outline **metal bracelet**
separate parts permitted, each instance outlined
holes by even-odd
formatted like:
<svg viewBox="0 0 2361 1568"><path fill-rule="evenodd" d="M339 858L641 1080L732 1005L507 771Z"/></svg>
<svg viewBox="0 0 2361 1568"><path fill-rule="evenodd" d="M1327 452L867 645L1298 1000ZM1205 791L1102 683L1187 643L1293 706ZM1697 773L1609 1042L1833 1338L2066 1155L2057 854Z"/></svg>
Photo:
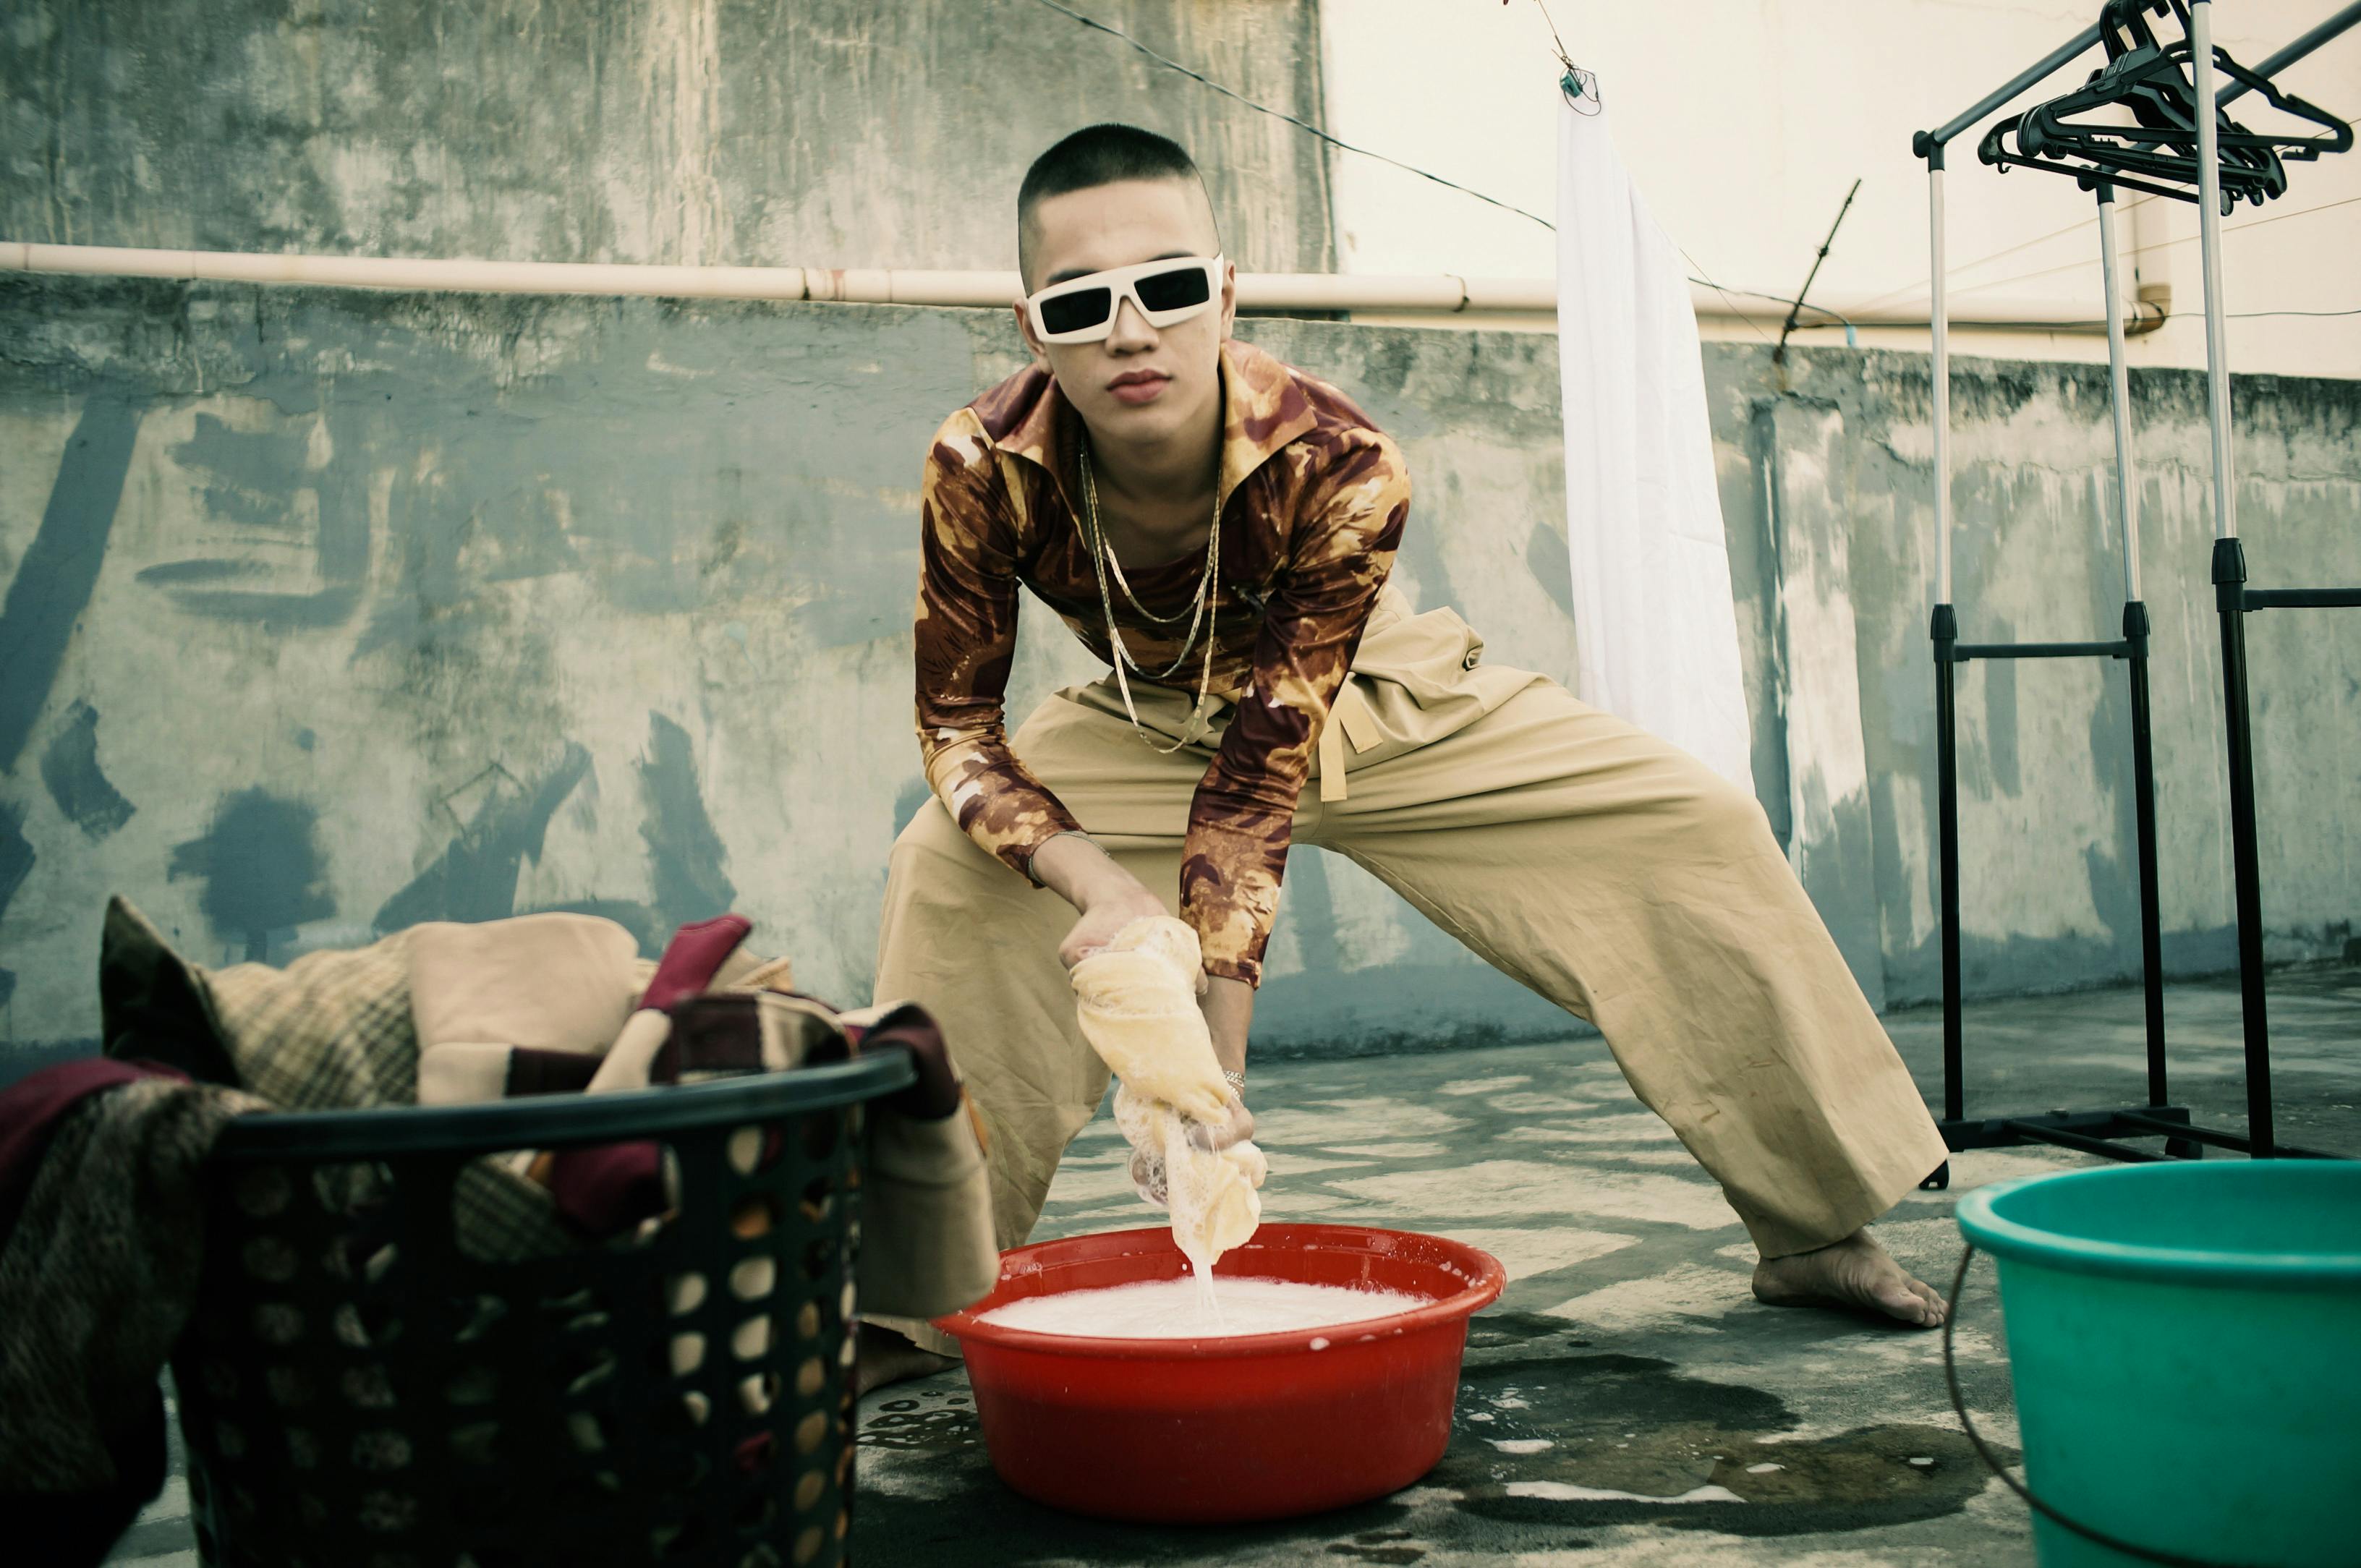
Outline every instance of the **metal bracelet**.
<svg viewBox="0 0 2361 1568"><path fill-rule="evenodd" d="M1234 1091L1243 1096L1246 1081L1245 1074L1241 1071L1224 1070L1222 1076Z"/></svg>

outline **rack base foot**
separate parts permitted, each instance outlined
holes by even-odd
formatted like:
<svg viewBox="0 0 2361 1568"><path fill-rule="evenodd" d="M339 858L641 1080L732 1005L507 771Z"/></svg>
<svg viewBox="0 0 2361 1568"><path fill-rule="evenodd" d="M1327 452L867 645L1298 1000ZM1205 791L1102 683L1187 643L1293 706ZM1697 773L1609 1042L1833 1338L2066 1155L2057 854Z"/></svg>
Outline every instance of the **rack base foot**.
<svg viewBox="0 0 2361 1568"><path fill-rule="evenodd" d="M2255 1157L2254 1142L2246 1135L2192 1124L2187 1108L2175 1106L2147 1106L2136 1109L2048 1113L1938 1121L1938 1127L1950 1151L2047 1144L2129 1163L2201 1158L2209 1146ZM2279 1144L2265 1151L2263 1157L2343 1158L2346 1156ZM2125 1146L2115 1140L2159 1136L2167 1138L2162 1155ZM1920 1183L1922 1190L1949 1190L1949 1161Z"/></svg>

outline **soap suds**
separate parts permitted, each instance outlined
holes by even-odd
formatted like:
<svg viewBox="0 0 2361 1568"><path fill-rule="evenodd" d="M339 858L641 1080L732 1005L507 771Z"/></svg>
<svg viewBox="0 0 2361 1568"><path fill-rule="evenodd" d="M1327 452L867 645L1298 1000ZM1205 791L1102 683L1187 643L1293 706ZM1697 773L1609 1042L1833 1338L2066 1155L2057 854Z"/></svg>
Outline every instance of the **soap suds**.
<svg viewBox="0 0 2361 1568"><path fill-rule="evenodd" d="M1403 1293L1280 1280L1221 1277L1211 1281L1217 1314L1210 1314L1199 1290L1200 1277L1022 1298L981 1314L981 1322L1039 1332L1102 1338L1202 1338L1278 1332L1364 1321L1428 1306L1430 1299Z"/></svg>

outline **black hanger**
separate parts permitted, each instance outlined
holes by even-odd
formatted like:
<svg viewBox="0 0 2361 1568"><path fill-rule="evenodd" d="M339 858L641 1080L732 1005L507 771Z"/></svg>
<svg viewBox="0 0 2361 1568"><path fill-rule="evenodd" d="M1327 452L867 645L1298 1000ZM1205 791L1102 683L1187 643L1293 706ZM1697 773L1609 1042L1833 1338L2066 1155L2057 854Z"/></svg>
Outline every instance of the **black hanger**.
<svg viewBox="0 0 2361 1568"><path fill-rule="evenodd" d="M2146 16L2170 13L2188 28L2186 0L2110 0L2101 14L2101 36L2110 60L2081 87L1991 126L1979 145L1980 159L2001 168L2026 167L2075 176L2087 189L2103 181L2181 200L2195 201L2199 178L2195 89L2189 70L2194 54L2187 38L2160 42ZM2320 137L2254 133L2215 110L2220 186L2225 214L2241 199L2258 204L2283 193L2288 184L2283 158L2310 159L2353 146L2350 126L2248 70L2216 48L2216 69L2286 113L2326 129ZM2133 125L2082 120L2070 117L2109 107L2129 109Z"/></svg>

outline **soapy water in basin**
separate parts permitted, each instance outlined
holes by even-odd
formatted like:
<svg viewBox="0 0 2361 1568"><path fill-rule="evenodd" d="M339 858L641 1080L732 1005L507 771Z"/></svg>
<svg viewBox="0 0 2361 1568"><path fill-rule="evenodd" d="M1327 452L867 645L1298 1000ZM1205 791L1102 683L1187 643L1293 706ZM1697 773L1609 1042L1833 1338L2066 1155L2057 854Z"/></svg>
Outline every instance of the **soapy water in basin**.
<svg viewBox="0 0 2361 1568"><path fill-rule="evenodd" d="M1039 1332L1104 1338L1191 1338L1238 1336L1351 1324L1429 1306L1431 1299L1398 1292L1279 1280L1222 1277L1213 1280L1213 1310L1201 1296L1201 1276L1019 1299L979 1315L979 1321ZM1325 1348L1325 1341L1314 1340L1313 1349Z"/></svg>

